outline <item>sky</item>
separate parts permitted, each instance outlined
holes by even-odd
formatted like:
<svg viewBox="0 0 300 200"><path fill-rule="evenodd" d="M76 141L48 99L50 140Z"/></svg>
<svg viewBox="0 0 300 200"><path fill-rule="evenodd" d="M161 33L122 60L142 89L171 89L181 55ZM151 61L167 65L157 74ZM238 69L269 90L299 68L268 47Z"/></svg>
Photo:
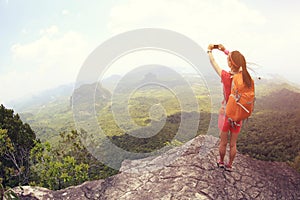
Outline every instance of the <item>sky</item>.
<svg viewBox="0 0 300 200"><path fill-rule="evenodd" d="M60 85L74 83L82 65L91 52L108 39L118 34L135 29L144 28L159 28L168 29L183 34L196 42L205 50L210 43L222 43L230 50L238 50L243 53L247 61L256 63L256 70L263 74L277 74L294 83L300 84L299 74L300 30L300 1L292 0L283 1L235 0L117 0L104 1L92 0L87 1L79 0L46 0L42 1L36 0L0 0L0 103L5 104L11 101L35 94L41 91L56 87ZM169 64L173 63L182 64L177 58L156 52L154 56L148 52L142 55L138 53L122 62L116 62L115 66L111 68L111 73L124 73L126 65L148 64L152 62L154 57L156 63L160 62ZM217 53L217 60L224 64L226 59Z"/></svg>

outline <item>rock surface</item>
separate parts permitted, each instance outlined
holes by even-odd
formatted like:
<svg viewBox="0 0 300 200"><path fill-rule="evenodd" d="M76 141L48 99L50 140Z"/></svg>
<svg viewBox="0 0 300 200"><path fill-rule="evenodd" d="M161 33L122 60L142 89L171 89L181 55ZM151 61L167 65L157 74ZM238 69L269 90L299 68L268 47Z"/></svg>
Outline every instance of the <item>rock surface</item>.
<svg viewBox="0 0 300 200"><path fill-rule="evenodd" d="M233 171L229 172L216 167L216 162L218 155L218 139L211 136L199 136L181 147L174 148L166 153L155 158L151 157L139 160L127 161L123 161L120 173L104 180L90 181L77 186L73 186L59 191L53 191L42 188L25 186L22 191L15 187L15 191L20 195L21 199L97 199L126 199L130 200L141 199L145 200L160 199L178 199L182 200L187 199L272 199L300 199L300 174L284 163L259 161L238 153L234 165Z"/></svg>

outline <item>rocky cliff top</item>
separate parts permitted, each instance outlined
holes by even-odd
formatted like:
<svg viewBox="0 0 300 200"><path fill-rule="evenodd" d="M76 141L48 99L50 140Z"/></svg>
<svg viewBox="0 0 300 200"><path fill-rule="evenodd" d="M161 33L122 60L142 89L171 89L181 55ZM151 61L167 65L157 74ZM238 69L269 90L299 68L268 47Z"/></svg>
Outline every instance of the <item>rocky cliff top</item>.
<svg viewBox="0 0 300 200"><path fill-rule="evenodd" d="M238 153L235 160L233 172L229 172L216 167L216 162L218 155L218 139L211 136L199 136L181 147L175 148L157 157L149 157L144 159L131 161L127 160L123 162L119 174L108 178L104 180L90 181L78 186L74 186L58 191L52 191L44 188L24 186L22 191L19 187L14 189L20 195L21 199L110 199L126 199L130 200L141 199L145 200L149 199L239 199L300 199L300 174L284 163L259 161Z"/></svg>

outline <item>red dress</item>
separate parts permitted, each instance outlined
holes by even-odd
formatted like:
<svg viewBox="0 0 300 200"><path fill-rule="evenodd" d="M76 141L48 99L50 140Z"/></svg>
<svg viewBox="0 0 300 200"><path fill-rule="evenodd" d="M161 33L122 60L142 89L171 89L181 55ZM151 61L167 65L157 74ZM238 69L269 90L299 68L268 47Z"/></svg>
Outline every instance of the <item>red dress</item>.
<svg viewBox="0 0 300 200"><path fill-rule="evenodd" d="M242 124L242 121L236 122L233 126L232 124L228 119L228 118L225 114L225 107L230 95L231 91L232 78L230 73L225 71L226 70L222 70L221 75L221 81L223 85L223 90L224 98L222 102L222 106L219 113L218 124L219 129L224 132L228 132L229 131L232 133L236 133L238 134L240 132Z"/></svg>

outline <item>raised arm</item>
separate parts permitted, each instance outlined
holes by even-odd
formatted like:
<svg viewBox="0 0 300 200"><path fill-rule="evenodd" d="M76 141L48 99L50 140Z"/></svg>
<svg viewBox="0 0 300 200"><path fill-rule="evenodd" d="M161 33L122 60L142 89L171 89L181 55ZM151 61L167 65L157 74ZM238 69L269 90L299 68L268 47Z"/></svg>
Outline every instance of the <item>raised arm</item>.
<svg viewBox="0 0 300 200"><path fill-rule="evenodd" d="M223 51L225 50L225 47L222 45L221 44L217 45L209 44L207 52L210 60L210 62L212 65L214 69L217 73L220 77L221 76L222 68L220 68L220 67L215 60L213 56L212 51L213 49L217 49Z"/></svg>

